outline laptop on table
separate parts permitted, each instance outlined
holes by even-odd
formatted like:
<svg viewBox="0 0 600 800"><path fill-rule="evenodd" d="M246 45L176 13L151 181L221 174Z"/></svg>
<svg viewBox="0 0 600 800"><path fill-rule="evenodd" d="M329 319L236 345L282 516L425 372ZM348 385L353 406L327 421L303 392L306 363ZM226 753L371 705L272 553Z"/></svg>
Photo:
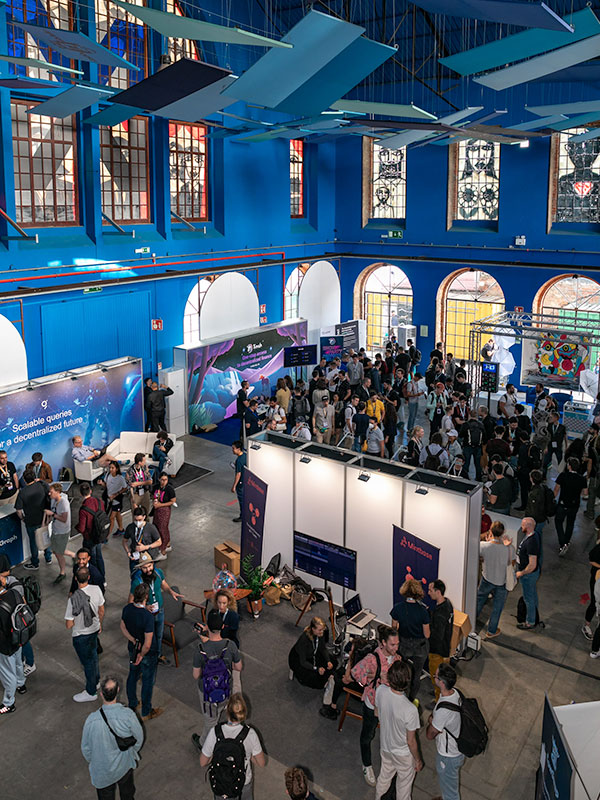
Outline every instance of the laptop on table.
<svg viewBox="0 0 600 800"><path fill-rule="evenodd" d="M359 593L355 595L355 596L346 601L343 605L348 618L347 623L359 628L363 628L370 624L376 617L376 615L367 609L363 609Z"/></svg>

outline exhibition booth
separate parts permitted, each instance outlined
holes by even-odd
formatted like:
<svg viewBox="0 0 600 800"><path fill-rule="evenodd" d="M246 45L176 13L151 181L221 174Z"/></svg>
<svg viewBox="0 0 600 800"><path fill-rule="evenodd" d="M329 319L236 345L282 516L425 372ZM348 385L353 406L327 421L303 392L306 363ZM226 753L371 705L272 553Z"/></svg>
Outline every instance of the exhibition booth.
<svg viewBox="0 0 600 800"><path fill-rule="evenodd" d="M327 580L333 591L334 602L339 605L357 591L364 606L385 622L407 575L424 583L425 595L428 582L439 577L447 584L447 594L456 609L466 612L474 626L478 575L482 489L480 484L324 445L297 441L282 433L262 432L248 439L247 462L248 480L261 487L261 507L245 496L244 520L251 515L253 536L257 536L255 523L260 516L260 545L254 548L264 565L276 554L316 589Z"/></svg>

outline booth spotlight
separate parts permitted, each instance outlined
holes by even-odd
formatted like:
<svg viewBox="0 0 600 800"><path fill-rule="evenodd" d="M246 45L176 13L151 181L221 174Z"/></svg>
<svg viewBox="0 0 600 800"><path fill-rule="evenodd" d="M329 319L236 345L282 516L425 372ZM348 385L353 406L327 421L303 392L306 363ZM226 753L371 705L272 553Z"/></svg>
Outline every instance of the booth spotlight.
<svg viewBox="0 0 600 800"><path fill-rule="evenodd" d="M300 463L309 463L311 462L311 458L305 455L300 458Z"/></svg>
<svg viewBox="0 0 600 800"><path fill-rule="evenodd" d="M421 485L420 485L415 489L415 493L422 495L427 495L428 493L428 489Z"/></svg>
<svg viewBox="0 0 600 800"><path fill-rule="evenodd" d="M371 476L369 473L365 472L361 472L358 477L358 480L365 482L369 481Z"/></svg>
<svg viewBox="0 0 600 800"><path fill-rule="evenodd" d="M250 448L254 450L259 450L261 449L261 445L259 443L255 442L253 442L252 444L251 442Z"/></svg>
<svg viewBox="0 0 600 800"><path fill-rule="evenodd" d="M76 376L72 376L69 378L73 381L77 381L78 379L78 377Z"/></svg>

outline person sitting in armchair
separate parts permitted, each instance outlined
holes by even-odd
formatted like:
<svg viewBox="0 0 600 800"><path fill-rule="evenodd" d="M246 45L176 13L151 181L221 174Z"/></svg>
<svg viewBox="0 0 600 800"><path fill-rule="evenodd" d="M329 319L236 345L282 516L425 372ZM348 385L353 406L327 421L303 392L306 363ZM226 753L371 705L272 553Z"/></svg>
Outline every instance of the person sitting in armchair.
<svg viewBox="0 0 600 800"><path fill-rule="evenodd" d="M165 466L171 466L172 464L171 459L167 456L173 446L173 442L165 431L158 431L157 438L153 446L152 455L153 460L158 461L158 470L159 474L165 470Z"/></svg>
<svg viewBox="0 0 600 800"><path fill-rule="evenodd" d="M106 453L106 448L102 448L100 451L83 444L82 436L75 436L73 439L72 456L73 460L80 462L88 461L92 462L92 466L104 468L108 466L113 459Z"/></svg>

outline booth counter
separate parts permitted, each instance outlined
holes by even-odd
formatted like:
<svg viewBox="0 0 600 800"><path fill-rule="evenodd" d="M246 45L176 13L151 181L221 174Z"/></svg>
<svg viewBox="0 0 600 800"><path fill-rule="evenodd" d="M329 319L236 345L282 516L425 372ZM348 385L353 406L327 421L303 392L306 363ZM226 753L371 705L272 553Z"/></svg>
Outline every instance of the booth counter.
<svg viewBox="0 0 600 800"><path fill-rule="evenodd" d="M356 591L360 593L363 607L371 609L380 620L388 620L390 610L397 599L394 595L394 536L403 532L422 541L424 547L439 551L439 577L447 584L447 594L455 607L467 613L473 624L475 620L482 490L480 484L324 445L295 441L285 434L262 432L248 439L248 469L268 485L263 533L262 559L265 564L279 552L283 563L294 564L294 531L356 551ZM334 600L338 605L354 592L332 584ZM319 579L296 570L309 583L317 587Z"/></svg>
<svg viewBox="0 0 600 800"><path fill-rule="evenodd" d="M19 517L16 512L13 505L9 504L0 507L0 554L6 555L13 567L29 559L31 554L29 543L29 539L24 524Z"/></svg>

